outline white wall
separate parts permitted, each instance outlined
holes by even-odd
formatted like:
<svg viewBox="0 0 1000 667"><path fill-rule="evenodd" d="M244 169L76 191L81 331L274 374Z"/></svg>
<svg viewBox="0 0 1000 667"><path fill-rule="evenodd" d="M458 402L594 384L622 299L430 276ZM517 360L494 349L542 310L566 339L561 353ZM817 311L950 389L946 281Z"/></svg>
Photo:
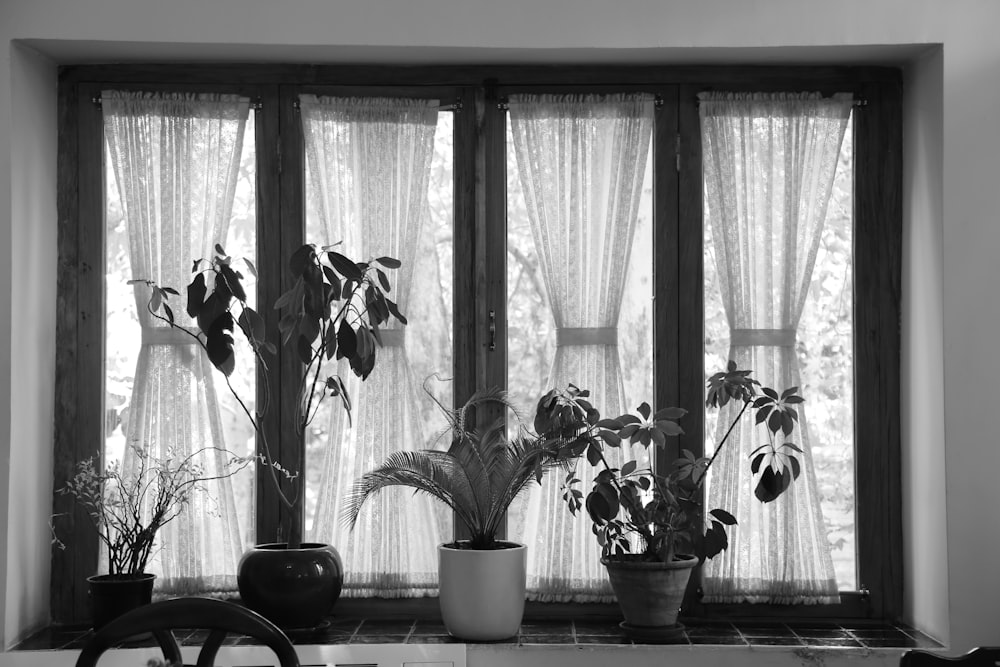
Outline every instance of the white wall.
<svg viewBox="0 0 1000 667"><path fill-rule="evenodd" d="M23 39L60 62L168 58L259 61L269 59L441 62L523 60L673 62L823 61L872 51L866 47L943 44L943 51L914 62L907 78L906 162L907 260L904 278L904 446L908 608L921 628L961 649L978 644L1000 644L1000 575L1000 523L993 508L1000 504L1000 452L994 419L1000 363L993 340L1000 323L1000 264L993 256L1000 243L995 201L1000 163L1000 88L994 82L1000 69L1000 42L993 33L1000 22L1000 4L989 0L844 0L822 3L797 0L617 0L413 0L401 3L390 0L213 0L17 0L0 3L0 215L0 472L9 492L0 496L0 524L8 545L13 537L31 542L26 552L0 554L0 584L7 587L5 643L45 617L38 604L8 593L14 590L40 590L45 578L26 556L48 548L44 508L26 512L12 502L30 485L46 486L51 467L46 454L23 456L23 447L50 448L52 337L24 337L25 326L44 332L52 318L12 292L12 268L31 266L23 258L38 257L38 243L54 234L54 99L44 90L54 83L54 72L43 61L23 54L11 59L10 40ZM55 285L45 278L34 288L51 301ZM22 396L26 375L37 374L40 383ZM28 181L21 173L29 155L35 161Z"/></svg>
<svg viewBox="0 0 1000 667"><path fill-rule="evenodd" d="M9 446L2 450L9 459L8 511L5 517L7 570L4 627L6 636L17 636L22 630L33 628L48 614L48 602L38 586L48 587L50 552L46 527L51 508L53 455L52 450L55 329L56 229L56 204L51 192L58 138L50 131L56 122L56 69L54 63L30 49L17 47L11 49L12 102L11 156L18 156L11 163L11 221L24 221L14 225L9 270L11 315L9 376L10 412Z"/></svg>
<svg viewBox="0 0 1000 667"><path fill-rule="evenodd" d="M904 565L906 617L918 627L929 629L948 628L947 551L948 524L945 504L930 489L944 489L945 461L943 407L945 399L943 387L944 370L942 276L942 193L943 49L935 48L908 70L904 80L904 190L907 194L904 206L902 334L901 401L905 411L901 426L904 510ZM931 409L912 409L924 405Z"/></svg>

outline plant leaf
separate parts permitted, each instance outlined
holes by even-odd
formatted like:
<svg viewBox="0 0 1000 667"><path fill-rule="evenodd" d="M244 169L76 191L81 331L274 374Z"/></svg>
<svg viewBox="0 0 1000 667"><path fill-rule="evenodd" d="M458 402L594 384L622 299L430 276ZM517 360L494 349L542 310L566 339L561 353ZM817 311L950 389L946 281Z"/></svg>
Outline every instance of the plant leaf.
<svg viewBox="0 0 1000 667"><path fill-rule="evenodd" d="M228 377L232 374L235 368L234 342L231 334L234 323L232 315L229 311L225 311L214 319L206 333L206 348L209 359L214 366Z"/></svg>
<svg viewBox="0 0 1000 667"><path fill-rule="evenodd" d="M345 256L334 251L329 251L327 254L329 260L334 269L343 276L348 279L357 282L361 282L363 278L363 273L356 263Z"/></svg>
<svg viewBox="0 0 1000 667"><path fill-rule="evenodd" d="M204 273L198 273L187 287L187 312L190 317L197 318L204 302L207 291Z"/></svg>
<svg viewBox="0 0 1000 667"><path fill-rule="evenodd" d="M357 337L352 327L348 324L346 320L341 320L337 334L337 339L338 347L336 355L336 359L346 358L350 359L356 357L357 341Z"/></svg>
<svg viewBox="0 0 1000 667"><path fill-rule="evenodd" d="M725 525L736 525L737 521L735 517L727 511L720 509L715 509L710 511L710 514Z"/></svg>

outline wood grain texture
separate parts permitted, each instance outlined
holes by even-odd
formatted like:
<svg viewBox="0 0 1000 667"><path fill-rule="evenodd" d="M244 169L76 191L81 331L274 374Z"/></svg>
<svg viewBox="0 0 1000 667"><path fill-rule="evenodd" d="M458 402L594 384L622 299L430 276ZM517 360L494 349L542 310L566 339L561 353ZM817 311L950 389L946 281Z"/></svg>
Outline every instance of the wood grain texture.
<svg viewBox="0 0 1000 667"><path fill-rule="evenodd" d="M283 200L286 192L278 164L281 147L281 118L283 110L278 86L268 85L254 91L254 99L259 99L262 108L250 112L255 114L257 240L256 246L258 274L262 276L283 276L286 272L284 261L282 211L293 204ZM267 359L268 373L258 368L257 406L266 407L261 426L268 448L277 456L283 456L282 443L288 436L279 426L287 408L286 394L293 393L283 389L286 372L278 327L279 313L272 307L284 287L281 281L263 279L258 282L258 309L264 320L267 339L276 345L278 354ZM255 543L279 542L279 500L271 477L272 472L261 460L256 466ZM264 443L258 435L257 443L258 453L263 453ZM295 470L290 463L282 459L284 467Z"/></svg>
<svg viewBox="0 0 1000 667"><path fill-rule="evenodd" d="M882 85L866 85L861 93L869 102L856 112L855 259L855 331L856 481L859 582L870 590L872 614L892 619L902 614L902 545L900 439L900 345L902 240L902 112L900 81Z"/></svg>
<svg viewBox="0 0 1000 667"><path fill-rule="evenodd" d="M680 291L681 269L679 234L678 143L678 128L677 86L667 86L657 93L661 99L654 111L653 160L653 370L655 407L681 406L679 391L681 349L680 328ZM665 448L658 452L656 461L658 470L662 475L668 472L670 462L679 455L680 439L671 439Z"/></svg>
<svg viewBox="0 0 1000 667"><path fill-rule="evenodd" d="M453 350L453 376L454 406L461 406L474 392L481 374L478 365L476 326L476 309L477 249L481 233L481 224L477 224L479 205L476 198L481 178L477 170L478 134L484 101L474 88L462 88L459 94L462 104L461 110L455 113L453 126L454 152L454 219Z"/></svg>
<svg viewBox="0 0 1000 667"><path fill-rule="evenodd" d="M79 213L79 98L79 86L69 83L60 83L58 105L59 122L57 188L58 234L58 264L56 314L57 340L70 342L55 349L56 376L60 380L55 384L54 463L54 490L63 487L73 473L78 457L75 425L77 420L79 388L77 340L79 333L78 309ZM83 604L85 594L73 582L80 579L81 560L91 550L96 554L96 542L90 550L84 545L78 550L73 540L65 550L52 546L53 583L57 581L55 573L66 573L63 585L53 585L50 591L50 602L53 621L66 622L87 612ZM85 526L86 517L76 511L74 503L68 498L56 493L53 500L54 525L61 540L65 542Z"/></svg>

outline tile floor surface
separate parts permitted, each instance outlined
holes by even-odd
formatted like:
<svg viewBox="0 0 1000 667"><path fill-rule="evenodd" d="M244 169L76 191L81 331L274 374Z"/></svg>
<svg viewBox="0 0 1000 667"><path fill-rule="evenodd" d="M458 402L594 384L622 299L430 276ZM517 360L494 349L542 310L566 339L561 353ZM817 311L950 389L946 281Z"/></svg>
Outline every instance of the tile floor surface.
<svg viewBox="0 0 1000 667"><path fill-rule="evenodd" d="M677 643L697 645L794 646L859 648L939 648L940 644L922 633L902 625L888 625L883 627L818 624L800 627L781 624L739 623L688 624ZM462 643L449 636L441 622L420 620L384 620L353 618L332 618L320 628L288 632L293 643L307 645L323 644L422 643ZM589 620L524 621L517 637L495 643L506 645L624 645L634 644L613 621ZM65 649L80 649L92 633L88 628L52 627L41 631L14 647L18 651ZM174 631L182 645L201 644L208 631L180 631ZM252 638L230 635L225 643L235 645L257 643ZM153 645L153 638L129 646Z"/></svg>

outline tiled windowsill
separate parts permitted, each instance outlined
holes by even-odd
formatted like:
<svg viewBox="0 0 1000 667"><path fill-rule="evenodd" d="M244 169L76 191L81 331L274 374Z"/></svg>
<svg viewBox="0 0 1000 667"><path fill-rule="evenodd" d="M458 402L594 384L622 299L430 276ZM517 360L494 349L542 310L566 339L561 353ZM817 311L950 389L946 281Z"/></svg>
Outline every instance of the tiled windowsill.
<svg viewBox="0 0 1000 667"><path fill-rule="evenodd" d="M713 623L709 624L689 624L678 644L683 646L772 647L786 647L792 649L819 649L830 648L872 650L876 649L941 648L940 644L922 633L906 626L875 627L812 623L807 626L757 623ZM418 620L380 620L353 618L333 618L322 627L314 630L289 632L293 644L305 646L380 644L441 644L464 643L449 636L441 622ZM644 645L626 638L615 621L582 620L578 621L525 621L518 635L508 640L481 645L485 647L508 648L524 646L583 647ZM79 650L92 633L86 628L52 627L41 631L14 647L13 651L58 650ZM205 639L205 631L179 631L178 639L182 645L198 645ZM255 645L256 641L245 637L228 637L226 643L234 646ZM150 638L147 643L129 644L128 649L154 644Z"/></svg>

